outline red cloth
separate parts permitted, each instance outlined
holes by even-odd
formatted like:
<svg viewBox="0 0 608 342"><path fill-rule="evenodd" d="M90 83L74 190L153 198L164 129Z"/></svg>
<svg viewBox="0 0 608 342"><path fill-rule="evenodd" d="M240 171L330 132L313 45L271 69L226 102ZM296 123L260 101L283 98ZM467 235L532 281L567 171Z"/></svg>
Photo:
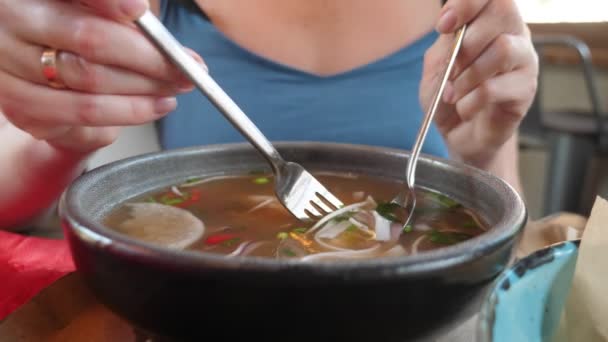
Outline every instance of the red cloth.
<svg viewBox="0 0 608 342"><path fill-rule="evenodd" d="M0 320L28 301L40 291L61 277L71 272L75 269L66 241L28 237L12 233L0 231Z"/></svg>

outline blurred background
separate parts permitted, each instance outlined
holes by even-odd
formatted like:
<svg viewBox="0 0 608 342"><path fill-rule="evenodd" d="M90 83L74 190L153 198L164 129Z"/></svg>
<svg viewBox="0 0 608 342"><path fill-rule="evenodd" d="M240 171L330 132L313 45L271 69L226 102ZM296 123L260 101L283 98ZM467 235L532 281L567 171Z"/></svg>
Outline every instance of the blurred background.
<svg viewBox="0 0 608 342"><path fill-rule="evenodd" d="M565 211L588 215L593 201L596 195L608 196L608 0L516 0L524 18L529 24L540 57L541 69L539 80L539 90L534 104L523 123L520 131L521 139L520 146L521 152L520 167L524 188L524 194L532 220L554 213ZM158 150L159 148L153 125L128 128L115 144L99 152L91 161L91 167L136 154Z"/></svg>

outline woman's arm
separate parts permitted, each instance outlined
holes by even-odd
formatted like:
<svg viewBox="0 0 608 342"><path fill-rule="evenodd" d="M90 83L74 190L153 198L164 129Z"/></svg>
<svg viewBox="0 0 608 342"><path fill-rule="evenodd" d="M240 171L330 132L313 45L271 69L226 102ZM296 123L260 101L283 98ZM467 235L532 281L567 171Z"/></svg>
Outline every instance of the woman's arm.
<svg viewBox="0 0 608 342"><path fill-rule="evenodd" d="M39 141L5 121L4 117L0 113L0 139L3 143L0 152L0 183L2 187L0 194L0 229L15 229L23 226L37 217L53 204L71 180L83 171L87 154L63 151L54 147L43 141Z"/></svg>
<svg viewBox="0 0 608 342"><path fill-rule="evenodd" d="M521 182L519 171L519 155L518 134L514 133L508 140L495 151L490 159L484 160L460 160L469 164L487 171L501 178L511 185L517 192L523 195L523 188ZM461 159L457 156L454 156L455 159Z"/></svg>

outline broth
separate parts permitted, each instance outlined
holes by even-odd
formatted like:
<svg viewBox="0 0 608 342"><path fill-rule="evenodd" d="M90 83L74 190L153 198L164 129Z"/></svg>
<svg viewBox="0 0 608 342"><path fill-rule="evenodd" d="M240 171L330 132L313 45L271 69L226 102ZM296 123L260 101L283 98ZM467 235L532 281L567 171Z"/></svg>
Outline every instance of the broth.
<svg viewBox="0 0 608 342"><path fill-rule="evenodd" d="M272 178L264 174L197 179L129 201L110 213L105 220L106 225L124 234L153 243L230 256L252 256L276 258L299 258L305 261L329 259L349 259L411 255L423 251L452 245L476 236L487 230L487 226L478 215L442 194L422 189L417 189L417 207L411 225L404 228L396 220L390 201L402 185L396 181L359 175L343 174L317 173L319 180L347 205L339 212L316 223L303 223L291 215L274 196ZM196 225L197 232L187 231L183 222L193 222L197 217L203 224ZM170 211L156 210L164 206L176 207ZM155 203L149 206L134 203ZM178 211L182 213L183 218L176 216ZM403 230L399 238L394 238Z"/></svg>

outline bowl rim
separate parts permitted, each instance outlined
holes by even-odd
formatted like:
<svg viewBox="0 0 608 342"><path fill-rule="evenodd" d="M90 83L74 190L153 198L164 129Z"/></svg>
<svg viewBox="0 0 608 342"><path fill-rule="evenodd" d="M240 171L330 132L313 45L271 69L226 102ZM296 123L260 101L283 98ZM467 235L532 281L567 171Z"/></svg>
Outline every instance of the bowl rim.
<svg viewBox="0 0 608 342"><path fill-rule="evenodd" d="M196 270L206 270L210 268L261 271L276 271L286 269L295 269L328 275L343 276L346 272L350 277L373 279L391 277L398 275L417 276L425 276L460 265L468 263L501 247L518 236L527 221L527 210L522 198L508 183L486 171L455 161L424 154L420 155L419 162L455 169L462 169L484 181L495 184L500 192L513 201L512 208L505 209L512 215L505 215L490 231L456 245L444 247L411 256L348 260L315 262L305 263L297 260L256 257L239 257L227 258L223 255L185 250L174 250L135 240L105 227L78 210L78 199L75 194L76 190L94 177L99 177L112 171L117 167L124 167L160 157L169 159L181 155L206 153L219 150L227 152L252 147L246 143L228 143L172 149L138 155L118 160L98 167L88 171L76 178L63 193L59 202L59 211L66 235L70 232L79 240L91 247L120 255L152 261L159 267L175 267ZM284 142L272 142L279 149L305 149L309 150L338 149L353 149L365 153L380 153L402 157L409 157L410 152L405 150L379 146L325 142L294 141Z"/></svg>

